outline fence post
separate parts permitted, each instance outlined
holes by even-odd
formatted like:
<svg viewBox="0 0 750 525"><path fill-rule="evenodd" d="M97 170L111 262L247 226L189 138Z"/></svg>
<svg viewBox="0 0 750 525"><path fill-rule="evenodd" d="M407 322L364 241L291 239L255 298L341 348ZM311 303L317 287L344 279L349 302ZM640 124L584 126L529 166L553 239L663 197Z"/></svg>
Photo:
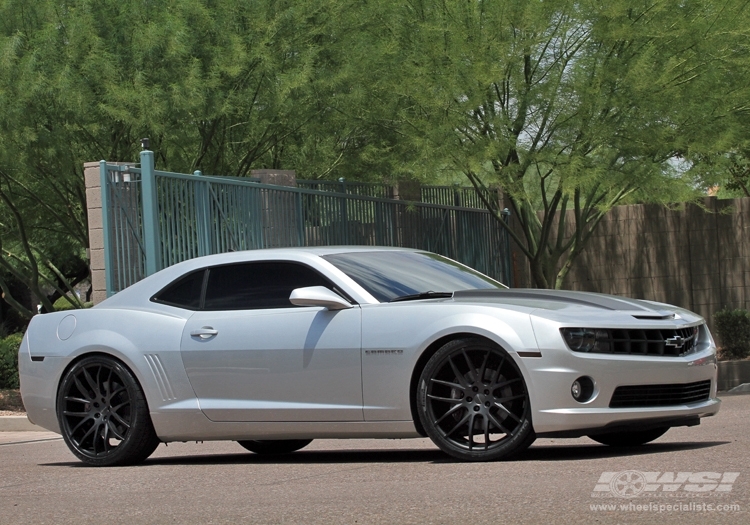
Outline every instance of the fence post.
<svg viewBox="0 0 750 525"><path fill-rule="evenodd" d="M196 217L197 221L198 245L198 256L204 256L212 253L211 229L209 219L210 215L209 182L207 181L197 180L195 187ZM196 170L193 174L198 177L202 176L201 170Z"/></svg>
<svg viewBox="0 0 750 525"><path fill-rule="evenodd" d="M338 180L341 185L341 194L342 194L339 198L341 214L341 231L343 240L341 244L348 245L349 241L349 234L347 200L345 179L342 177L338 179Z"/></svg>
<svg viewBox="0 0 750 525"><path fill-rule="evenodd" d="M299 246L307 246L306 236L305 221L302 193L299 190L295 195L295 202L297 218L297 226L298 238Z"/></svg>
<svg viewBox="0 0 750 525"><path fill-rule="evenodd" d="M145 261L145 272L146 276L152 275L161 269L160 244L158 226L158 208L156 182L154 170L154 155L152 151L144 150L140 152L141 168L143 226Z"/></svg>

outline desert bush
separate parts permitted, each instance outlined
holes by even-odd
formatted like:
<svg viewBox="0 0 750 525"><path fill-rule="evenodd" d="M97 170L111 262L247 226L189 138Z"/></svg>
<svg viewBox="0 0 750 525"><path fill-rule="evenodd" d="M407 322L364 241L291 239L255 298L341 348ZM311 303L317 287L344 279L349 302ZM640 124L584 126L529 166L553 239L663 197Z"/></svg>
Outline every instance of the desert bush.
<svg viewBox="0 0 750 525"><path fill-rule="evenodd" d="M19 388L18 364L18 353L22 338L22 334L13 334L0 340L0 389L15 389Z"/></svg>
<svg viewBox="0 0 750 525"><path fill-rule="evenodd" d="M717 334L722 346L722 353L727 357L733 359L742 359L750 356L750 312L743 309L725 309L718 312L714 315L714 323Z"/></svg>

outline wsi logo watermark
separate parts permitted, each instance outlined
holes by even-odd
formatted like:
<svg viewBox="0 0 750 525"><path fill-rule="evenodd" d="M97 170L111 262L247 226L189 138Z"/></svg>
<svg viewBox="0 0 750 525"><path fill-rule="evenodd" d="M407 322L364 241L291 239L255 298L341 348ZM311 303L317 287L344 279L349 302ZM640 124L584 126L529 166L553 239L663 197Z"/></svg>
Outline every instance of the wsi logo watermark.
<svg viewBox="0 0 750 525"><path fill-rule="evenodd" d="M633 470L627 470L618 472L603 472L593 490L592 497L611 497L630 498L646 496L692 496L701 496L731 492L734 483L740 473L734 472L644 472Z"/></svg>

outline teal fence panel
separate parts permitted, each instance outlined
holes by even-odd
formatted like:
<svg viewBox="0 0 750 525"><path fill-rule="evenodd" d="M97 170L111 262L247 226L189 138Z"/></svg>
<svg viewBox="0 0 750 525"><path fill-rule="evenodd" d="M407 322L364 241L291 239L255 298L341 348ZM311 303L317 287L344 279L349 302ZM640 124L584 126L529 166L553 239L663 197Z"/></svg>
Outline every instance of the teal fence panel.
<svg viewBox="0 0 750 525"><path fill-rule="evenodd" d="M337 181L313 180L296 180L298 188L341 193L355 195L390 199L394 199L394 189L391 185L380 183L351 182L342 178Z"/></svg>
<svg viewBox="0 0 750 525"><path fill-rule="evenodd" d="M101 164L107 286L109 296L160 269L194 257L224 252L265 248L304 246L357 245L399 246L433 251L462 262L510 285L509 238L507 232L486 209L408 202L358 194L268 185L240 178L205 176L199 172L184 174L154 170L151 152L143 151L141 167Z"/></svg>

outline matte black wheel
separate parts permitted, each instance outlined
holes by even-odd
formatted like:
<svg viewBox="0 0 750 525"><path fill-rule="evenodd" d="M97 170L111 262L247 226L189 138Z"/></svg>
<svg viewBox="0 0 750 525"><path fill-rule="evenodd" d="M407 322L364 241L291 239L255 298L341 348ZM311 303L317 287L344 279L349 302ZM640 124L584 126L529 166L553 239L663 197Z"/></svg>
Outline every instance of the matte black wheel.
<svg viewBox="0 0 750 525"><path fill-rule="evenodd" d="M145 460L160 443L152 424L143 392L133 375L118 360L105 356L93 356L81 360L68 370L63 378L58 392L57 415L64 440L72 452L85 463L95 466L109 466L134 464Z"/></svg>
<svg viewBox="0 0 750 525"><path fill-rule="evenodd" d="M294 452L303 448L313 441L310 439L308 440L249 440L237 441L241 446L252 452L260 454L282 454Z"/></svg>
<svg viewBox="0 0 750 525"><path fill-rule="evenodd" d="M638 431L628 431L608 433L602 434L590 435L589 438L602 444L618 447L639 446L655 440L667 432L670 427L663 427L648 430Z"/></svg>
<svg viewBox="0 0 750 525"><path fill-rule="evenodd" d="M474 461L487 461L507 458L527 448L536 438L532 427L529 395L522 375L512 359L502 349L482 339L465 339L451 341L439 349L428 362L420 377L417 404L420 420L428 435L441 450L458 459Z"/></svg>

